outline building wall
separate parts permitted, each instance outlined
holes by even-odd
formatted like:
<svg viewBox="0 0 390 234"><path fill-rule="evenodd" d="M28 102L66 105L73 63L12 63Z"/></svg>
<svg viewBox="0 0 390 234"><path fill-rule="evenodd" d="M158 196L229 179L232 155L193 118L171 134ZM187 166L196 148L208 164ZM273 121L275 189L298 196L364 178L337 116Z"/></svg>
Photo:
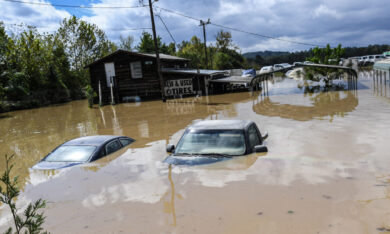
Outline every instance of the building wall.
<svg viewBox="0 0 390 234"><path fill-rule="evenodd" d="M111 93L110 89L107 85L104 63L113 62L115 67L115 76L114 80L115 84L114 88L115 98L115 102L122 102L124 98L131 96L138 96L142 98L151 98L160 96L160 86L156 68L156 59L142 56L137 56L125 54L118 54L106 60L93 65L89 66L92 87L97 94L99 94L98 84L100 80L102 92L102 103L108 103L111 99ZM142 68L142 78L133 78L131 74L130 62L140 61ZM174 61L171 60L167 61L162 61L162 66L167 67L173 67L175 66L183 68L188 61ZM94 101L98 102L98 98Z"/></svg>

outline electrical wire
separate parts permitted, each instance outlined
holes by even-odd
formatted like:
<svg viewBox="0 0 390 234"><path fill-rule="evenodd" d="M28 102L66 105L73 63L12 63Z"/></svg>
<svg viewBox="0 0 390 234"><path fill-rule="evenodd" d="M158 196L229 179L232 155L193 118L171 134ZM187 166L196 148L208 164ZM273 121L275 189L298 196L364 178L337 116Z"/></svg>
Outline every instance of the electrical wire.
<svg viewBox="0 0 390 234"><path fill-rule="evenodd" d="M73 5L59 4L55 4L39 2L30 2L15 0L1 0L3 1L15 3L26 4L34 5L51 6L57 7L72 8L93 9L91 8L102 9L123 9L140 8L148 6L149 5L135 6L87 6Z"/></svg>
<svg viewBox="0 0 390 234"><path fill-rule="evenodd" d="M173 36L163 20L161 16L157 14L156 16L160 19L163 24L165 28L169 34L171 38L175 44L176 46L176 42Z"/></svg>
<svg viewBox="0 0 390 234"><path fill-rule="evenodd" d="M168 12L178 15L191 19L196 21L200 21L200 19L195 18L184 14L176 11L167 9L162 7L156 6L155 7L167 12Z"/></svg>
<svg viewBox="0 0 390 234"><path fill-rule="evenodd" d="M282 41L291 43L303 45L308 46L320 47L324 47L326 46L314 44L296 41L284 39L279 38L270 36L247 31L240 29L235 28L214 23L210 22L210 24L217 27L226 29L243 33L249 34L255 36L269 39ZM155 7L167 12L175 14L192 20L198 21L198 22L202 20L194 17L183 14L183 13L172 10L157 6L155 6Z"/></svg>
<svg viewBox="0 0 390 234"><path fill-rule="evenodd" d="M275 40L277 40L291 43L303 45L309 46L320 47L325 47L322 45L320 45L308 43L303 42L295 41L284 39L274 37L251 32L242 30L240 29L230 27L217 24L211 22L210 24L214 26L222 28L227 29L234 31L240 32L256 36L270 39Z"/></svg>
<svg viewBox="0 0 390 234"><path fill-rule="evenodd" d="M122 29L107 29L105 30L118 31L129 31L144 30L150 30L153 28L126 28Z"/></svg>

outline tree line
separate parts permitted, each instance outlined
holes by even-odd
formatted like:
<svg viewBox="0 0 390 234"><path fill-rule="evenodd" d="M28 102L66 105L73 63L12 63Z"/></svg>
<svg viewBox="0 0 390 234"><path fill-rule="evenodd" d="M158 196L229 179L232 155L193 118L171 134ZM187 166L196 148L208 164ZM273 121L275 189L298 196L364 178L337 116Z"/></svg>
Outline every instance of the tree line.
<svg viewBox="0 0 390 234"><path fill-rule="evenodd" d="M83 67L91 62L108 54L116 50L116 45L107 39L106 34L95 25L90 24L75 17L63 20L59 29L53 33L39 33L35 27L28 26L20 33L16 35L7 35L4 25L0 21L0 111L33 107L63 102L71 100L80 99L85 96L84 89L89 82L87 70Z"/></svg>
<svg viewBox="0 0 390 234"><path fill-rule="evenodd" d="M281 63L289 63L291 64L295 62L302 62L306 60L311 57L316 56L316 48L311 48L311 49L303 51L291 52L286 52L270 53L270 56L261 56L259 51L258 53L254 52L243 55L246 57L247 62L250 66L257 67L266 66ZM377 54L381 54L386 51L390 51L390 45L378 45L371 45L364 47L343 47L343 53L339 56L345 58ZM329 51L330 48L328 46L324 48L317 48L317 49L324 49Z"/></svg>

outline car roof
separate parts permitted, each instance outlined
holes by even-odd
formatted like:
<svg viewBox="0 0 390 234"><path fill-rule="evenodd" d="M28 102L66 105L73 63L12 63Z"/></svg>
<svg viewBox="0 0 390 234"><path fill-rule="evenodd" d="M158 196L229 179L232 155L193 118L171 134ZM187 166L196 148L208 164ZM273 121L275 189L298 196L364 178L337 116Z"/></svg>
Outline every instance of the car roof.
<svg viewBox="0 0 390 234"><path fill-rule="evenodd" d="M64 145L94 145L98 146L105 143L106 142L116 138L122 137L126 137L124 136L106 135L96 135L94 136L87 136L73 139L69 141L64 143ZM127 136L126 138L128 138Z"/></svg>
<svg viewBox="0 0 390 234"><path fill-rule="evenodd" d="M195 130L215 130L213 129L220 130L233 130L244 129L248 126L253 123L252 121L242 120L205 120L196 123L188 127L188 129Z"/></svg>

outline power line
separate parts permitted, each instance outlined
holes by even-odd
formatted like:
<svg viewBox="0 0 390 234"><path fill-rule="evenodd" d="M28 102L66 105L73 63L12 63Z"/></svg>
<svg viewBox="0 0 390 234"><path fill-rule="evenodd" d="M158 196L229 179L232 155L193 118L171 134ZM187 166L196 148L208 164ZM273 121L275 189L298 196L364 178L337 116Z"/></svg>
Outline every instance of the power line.
<svg viewBox="0 0 390 234"><path fill-rule="evenodd" d="M49 26L48 26L30 25L22 23L21 24L11 23L3 23L4 26L9 27L20 27L18 28L28 29L28 27L31 27L39 29L45 28L49 28ZM150 30L153 28L146 27L142 27L140 28L125 28L121 29L115 28L108 28L104 30L119 31L128 31L145 30ZM54 32L56 31L52 31L50 32ZM1 19L0 21L2 21Z"/></svg>
<svg viewBox="0 0 390 234"><path fill-rule="evenodd" d="M156 16L160 19L163 24L165 28L169 34L171 38L175 44L176 46L176 42L173 36L166 25L161 16L156 14Z"/></svg>
<svg viewBox="0 0 390 234"><path fill-rule="evenodd" d="M234 31L240 32L248 34L265 38L282 41L292 43L303 45L318 47L324 47L323 45L319 45L307 43L295 41L284 39L274 37L251 32L242 30L240 29L230 27L217 24L213 23L210 23L211 25L222 28L228 29Z"/></svg>
<svg viewBox="0 0 390 234"><path fill-rule="evenodd" d="M107 29L105 30L120 31L129 31L144 30L150 30L153 28L127 28L123 29Z"/></svg>
<svg viewBox="0 0 390 234"><path fill-rule="evenodd" d="M78 8L89 9L93 8L100 9L121 9L140 8L148 6L149 5L135 6L86 6L74 5L56 4L47 3L37 2L30 2L15 0L3 0L3 1L15 3L26 4L34 5L51 6L69 8Z"/></svg>
<svg viewBox="0 0 390 234"><path fill-rule="evenodd" d="M322 45L320 45L302 42L284 39L279 38L265 35L260 34L239 29L210 22L210 24L214 26L239 32L248 34L259 37L282 41L291 43L309 46L312 46L317 47L315 46L321 47L325 47ZM183 13L168 9L161 7L155 6L158 8L164 11L178 15L189 19L194 20L199 22L202 19L198 19L194 17L183 14Z"/></svg>
<svg viewBox="0 0 390 234"><path fill-rule="evenodd" d="M176 11L170 10L162 7L156 6L155 7L167 12L168 12L178 15L194 20L199 22L201 20L184 14Z"/></svg>

